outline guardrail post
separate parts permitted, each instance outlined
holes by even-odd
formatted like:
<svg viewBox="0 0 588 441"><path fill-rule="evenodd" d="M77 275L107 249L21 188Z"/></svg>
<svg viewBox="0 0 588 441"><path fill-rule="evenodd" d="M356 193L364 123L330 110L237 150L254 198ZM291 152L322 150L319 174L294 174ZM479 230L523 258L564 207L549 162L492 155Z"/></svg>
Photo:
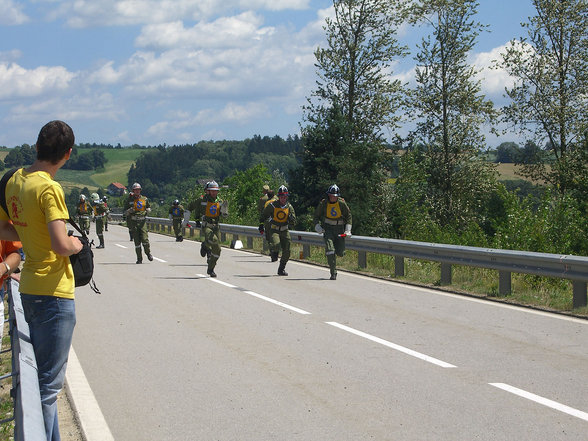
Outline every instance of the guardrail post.
<svg viewBox="0 0 588 441"><path fill-rule="evenodd" d="M361 268L366 268L367 266L367 256L366 252L362 251L358 251L358 266Z"/></svg>
<svg viewBox="0 0 588 441"><path fill-rule="evenodd" d="M404 258L403 256L395 255L394 258L395 277L402 277L405 275L404 262Z"/></svg>
<svg viewBox="0 0 588 441"><path fill-rule="evenodd" d="M253 249L253 237L251 236L247 236L247 248L249 249Z"/></svg>
<svg viewBox="0 0 588 441"><path fill-rule="evenodd" d="M192 237L194 236L194 233L195 227L190 227L189 230L189 236Z"/></svg>
<svg viewBox="0 0 588 441"><path fill-rule="evenodd" d="M504 296L510 295L511 293L511 272L505 271L499 271L499 295Z"/></svg>
<svg viewBox="0 0 588 441"><path fill-rule="evenodd" d="M311 251L310 249L310 245L303 244L303 258L306 259L310 258Z"/></svg>
<svg viewBox="0 0 588 441"><path fill-rule="evenodd" d="M262 240L263 245L262 246L262 251L264 252L268 252L269 249L267 240L265 240L265 235Z"/></svg>
<svg viewBox="0 0 588 441"><path fill-rule="evenodd" d="M587 306L587 282L577 281L572 281L573 285L573 308L577 308Z"/></svg>
<svg viewBox="0 0 588 441"><path fill-rule="evenodd" d="M172 227L173 226L169 225L167 227L168 233L171 233Z"/></svg>
<svg viewBox="0 0 588 441"><path fill-rule="evenodd" d="M452 282L452 265L450 264L445 263L441 263L441 277L440 284L443 285L450 285Z"/></svg>
<svg viewBox="0 0 588 441"><path fill-rule="evenodd" d="M221 242L225 242L226 240L226 233L221 232Z"/></svg>

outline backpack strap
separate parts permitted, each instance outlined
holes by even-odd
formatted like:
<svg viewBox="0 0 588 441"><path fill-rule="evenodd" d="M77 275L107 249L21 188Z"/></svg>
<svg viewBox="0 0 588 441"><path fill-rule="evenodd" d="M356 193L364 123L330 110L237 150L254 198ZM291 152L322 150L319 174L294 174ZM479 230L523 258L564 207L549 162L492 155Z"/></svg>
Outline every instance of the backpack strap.
<svg viewBox="0 0 588 441"><path fill-rule="evenodd" d="M6 197L5 193L8 180L10 179L19 168L14 168L5 173L3 176L0 180L0 205L4 210L8 216L9 218L10 216L7 207L6 201Z"/></svg>
<svg viewBox="0 0 588 441"><path fill-rule="evenodd" d="M81 236L87 239L87 235L85 233L77 224L73 219L71 215L67 221L79 232Z"/></svg>

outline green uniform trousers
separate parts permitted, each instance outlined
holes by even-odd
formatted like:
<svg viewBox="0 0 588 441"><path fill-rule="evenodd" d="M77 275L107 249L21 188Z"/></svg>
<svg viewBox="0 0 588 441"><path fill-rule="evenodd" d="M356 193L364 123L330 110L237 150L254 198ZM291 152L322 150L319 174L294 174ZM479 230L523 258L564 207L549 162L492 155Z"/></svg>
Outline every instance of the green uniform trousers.
<svg viewBox="0 0 588 441"><path fill-rule="evenodd" d="M99 239L100 243L100 245L104 245L104 238L103 234L105 221L105 217L96 217L95 219L96 229L96 233Z"/></svg>
<svg viewBox="0 0 588 441"><path fill-rule="evenodd" d="M142 261L142 257L141 246L143 246L144 251L146 255L150 255L150 246L147 227L146 219L138 219L140 220L133 219L131 223L132 227L132 232L133 238L135 245L135 249L138 260Z"/></svg>
<svg viewBox="0 0 588 441"><path fill-rule="evenodd" d="M78 220L79 220L79 225L80 229L84 231L87 234L89 234L90 230L90 220L89 216L82 217L80 216Z"/></svg>
<svg viewBox="0 0 588 441"><path fill-rule="evenodd" d="M172 224L175 236L177 237L182 236L182 228L183 218L173 218L172 220Z"/></svg>
<svg viewBox="0 0 588 441"><path fill-rule="evenodd" d="M285 230L281 231L274 229L270 227L270 233L269 242L270 252L275 253L279 253L281 249L280 265L281 264L285 265L288 261L290 256L291 246L291 238L289 230Z"/></svg>
<svg viewBox="0 0 588 441"><path fill-rule="evenodd" d="M336 256L343 257L345 253L345 238L338 236L344 232L344 225L336 226L332 226L326 225L324 234L325 252L331 275L335 275L337 273L336 268Z"/></svg>
<svg viewBox="0 0 588 441"><path fill-rule="evenodd" d="M221 253L220 238L220 229L218 224L207 223L205 227L204 225L201 230L204 237L204 247L211 252L210 256L208 259L208 271L212 271L215 267Z"/></svg>

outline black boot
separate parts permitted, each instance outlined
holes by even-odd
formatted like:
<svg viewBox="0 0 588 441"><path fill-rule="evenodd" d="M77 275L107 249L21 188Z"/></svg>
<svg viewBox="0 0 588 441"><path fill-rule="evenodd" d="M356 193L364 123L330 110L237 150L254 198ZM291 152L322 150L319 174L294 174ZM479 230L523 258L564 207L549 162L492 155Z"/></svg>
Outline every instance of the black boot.
<svg viewBox="0 0 588 441"><path fill-rule="evenodd" d="M271 259L272 262L276 262L278 259L278 252L272 252L270 253Z"/></svg>
<svg viewBox="0 0 588 441"><path fill-rule="evenodd" d="M281 276L288 276L288 274L285 270L285 263L280 263L277 274Z"/></svg>
<svg viewBox="0 0 588 441"><path fill-rule="evenodd" d="M217 277L217 275L214 271L213 269L209 269L208 268L207 273L211 278L213 278Z"/></svg>
<svg viewBox="0 0 588 441"><path fill-rule="evenodd" d="M98 249L101 249L105 247L104 244L104 240L102 236L99 237L100 243L96 248Z"/></svg>

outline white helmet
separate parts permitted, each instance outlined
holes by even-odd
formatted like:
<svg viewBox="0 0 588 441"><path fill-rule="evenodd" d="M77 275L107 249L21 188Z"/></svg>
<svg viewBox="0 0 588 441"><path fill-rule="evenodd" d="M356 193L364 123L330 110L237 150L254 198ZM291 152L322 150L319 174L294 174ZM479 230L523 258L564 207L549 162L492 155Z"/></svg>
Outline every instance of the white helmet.
<svg viewBox="0 0 588 441"><path fill-rule="evenodd" d="M208 182L206 185L205 190L214 190L218 191L219 190L219 186L217 182L213 180L213 181Z"/></svg>
<svg viewBox="0 0 588 441"><path fill-rule="evenodd" d="M339 187L335 184L334 184L330 186L326 193L329 195L336 196L340 196L340 191Z"/></svg>
<svg viewBox="0 0 588 441"><path fill-rule="evenodd" d="M86 196L84 194L80 194L79 200L80 199L81 201L85 201L86 200Z"/></svg>
<svg viewBox="0 0 588 441"><path fill-rule="evenodd" d="M136 189L140 189L142 188L140 184L137 182L135 182L132 186L132 190Z"/></svg>

